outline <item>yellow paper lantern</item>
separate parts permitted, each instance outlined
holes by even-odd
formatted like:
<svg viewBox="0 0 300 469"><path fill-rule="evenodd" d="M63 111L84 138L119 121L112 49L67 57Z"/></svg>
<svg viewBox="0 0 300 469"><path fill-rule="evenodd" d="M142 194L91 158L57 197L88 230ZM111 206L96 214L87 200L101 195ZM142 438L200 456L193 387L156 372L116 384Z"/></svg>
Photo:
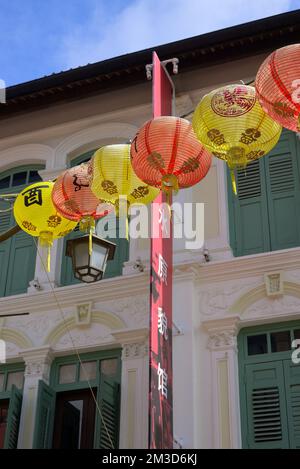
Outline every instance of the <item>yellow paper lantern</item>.
<svg viewBox="0 0 300 469"><path fill-rule="evenodd" d="M275 146L279 139L282 130L281 126L268 116L264 111L258 101L254 87L241 84L224 86L213 91L203 97L195 110L193 118L193 128L199 140L213 155L227 162L230 170L234 193L237 194L234 170L240 168L245 168L248 163L265 155Z"/></svg>
<svg viewBox="0 0 300 469"><path fill-rule="evenodd" d="M55 238L59 238L67 235L76 227L77 223L63 217L56 209L53 204L51 195L54 183L50 182L37 182L24 189L17 197L14 204L14 216L17 223L23 231L32 236L39 237L41 246L48 247L48 261L47 270L50 271L50 264L49 250L52 245Z"/></svg>
<svg viewBox="0 0 300 469"><path fill-rule="evenodd" d="M154 200L159 193L159 189L153 187L146 184L137 177L131 165L130 152L130 145L126 144L116 144L105 146L96 151L90 163L90 172L92 180L91 189L97 198L108 201L115 205L117 215L119 210L119 197L127 196L127 208L136 204L148 204Z"/></svg>

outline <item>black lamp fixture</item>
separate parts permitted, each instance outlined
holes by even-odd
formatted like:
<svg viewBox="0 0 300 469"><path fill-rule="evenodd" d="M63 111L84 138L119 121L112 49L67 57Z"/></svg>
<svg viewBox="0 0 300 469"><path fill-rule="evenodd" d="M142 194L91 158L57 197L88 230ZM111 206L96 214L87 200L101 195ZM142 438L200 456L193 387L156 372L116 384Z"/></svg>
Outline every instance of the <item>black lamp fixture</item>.
<svg viewBox="0 0 300 469"><path fill-rule="evenodd" d="M107 261L113 259L115 251L116 245L110 241L100 238L93 234L92 237L92 249L90 255L89 242L89 234L72 240L68 240L66 246L66 255L71 257L74 276L81 281L87 283L92 283L101 280L105 272Z"/></svg>

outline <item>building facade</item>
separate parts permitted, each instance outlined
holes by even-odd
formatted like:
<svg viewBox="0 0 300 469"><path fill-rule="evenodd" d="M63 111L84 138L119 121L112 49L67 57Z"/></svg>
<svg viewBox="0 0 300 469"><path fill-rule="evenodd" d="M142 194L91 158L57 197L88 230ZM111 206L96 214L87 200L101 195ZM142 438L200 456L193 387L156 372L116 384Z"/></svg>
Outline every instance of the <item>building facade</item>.
<svg viewBox="0 0 300 469"><path fill-rule="evenodd" d="M205 244L209 259L199 250L186 249L184 239L174 239L173 345L174 387L174 446L186 448L296 448L300 446L299 418L300 366L292 363L292 340L300 338L300 145L298 135L284 131L278 144L268 156L250 165L247 174L238 172L238 197L232 194L225 165L215 158L207 176L198 186L178 193L177 202L205 202ZM30 313L23 316L0 317L0 338L6 343L7 361L0 366L0 447L19 448L147 448L148 425L149 239L117 240L116 260L110 262L104 281L89 285L76 282L65 254L65 240L56 241L52 250L51 271L46 274L33 239L21 232L0 244L0 315ZM7 103L0 106L0 193L18 192L30 182L53 179L64 169L90 158L94 150L105 144L127 142L151 115L151 84L146 80L145 66L151 62L152 51L148 50L53 75L7 89ZM252 82L263 59L275 48L300 41L300 13L298 11L158 47L157 52L162 60L175 57L179 58L179 73L174 79L176 90L176 115L190 117L201 97L210 90L229 83ZM15 224L12 214L0 213L0 234ZM181 224L183 220L177 217L173 222Z"/></svg>

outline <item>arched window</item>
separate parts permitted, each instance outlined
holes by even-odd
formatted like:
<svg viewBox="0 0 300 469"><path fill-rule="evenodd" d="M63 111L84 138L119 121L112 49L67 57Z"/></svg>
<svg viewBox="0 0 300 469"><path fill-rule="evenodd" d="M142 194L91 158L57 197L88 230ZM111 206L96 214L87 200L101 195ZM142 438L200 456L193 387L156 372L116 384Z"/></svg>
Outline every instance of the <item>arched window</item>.
<svg viewBox="0 0 300 469"><path fill-rule="evenodd" d="M129 253L129 243L127 239L121 238L114 238L108 237L109 240L116 243L116 247L114 259L108 262L104 278L109 278L121 275L124 262L128 261ZM73 232L65 238L63 252L61 274L61 285L63 286L78 283L80 282L74 277L72 269L71 259L65 255L66 243L67 239L73 239L82 236L82 234L77 226ZM90 160L95 151L94 149L75 158L71 161L69 166L73 167L77 165ZM118 231L118 222L117 224L117 233Z"/></svg>
<svg viewBox="0 0 300 469"><path fill-rule="evenodd" d="M34 277L36 253L36 248L33 238L21 231L4 242L0 243L0 296L6 296L24 293L26 292L30 281ZM41 165L29 165L18 167L4 172L0 174L0 194L11 193L18 193L28 185L41 180L37 171L45 167ZM12 212L0 213L0 233L3 233L16 224L14 217ZM7 208L7 203L0 200L0 208Z"/></svg>

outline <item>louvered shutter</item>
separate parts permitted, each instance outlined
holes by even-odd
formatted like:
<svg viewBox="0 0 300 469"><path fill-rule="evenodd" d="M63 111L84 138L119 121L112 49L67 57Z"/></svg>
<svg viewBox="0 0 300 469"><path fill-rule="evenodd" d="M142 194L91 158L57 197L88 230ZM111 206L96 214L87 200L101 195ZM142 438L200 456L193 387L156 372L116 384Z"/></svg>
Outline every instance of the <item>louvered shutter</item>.
<svg viewBox="0 0 300 469"><path fill-rule="evenodd" d="M287 420L284 379L282 362L270 362L268 363L250 364L245 366L246 390L247 425L246 446L251 449L274 448L288 448L289 444Z"/></svg>
<svg viewBox="0 0 300 469"><path fill-rule="evenodd" d="M82 236L83 234L79 229L79 225L77 225L77 227L68 235L64 238L63 243L62 261L61 266L61 284L62 286L66 285L70 285L74 284L81 283L80 280L76 279L73 274L72 261L70 257L66 256L66 244L68 240L75 239Z"/></svg>
<svg viewBox="0 0 300 469"><path fill-rule="evenodd" d="M56 395L54 390L47 385L44 381L40 380L38 386L37 407L36 411L35 424L33 444L33 448L38 449L52 449L53 430L55 413L55 403Z"/></svg>
<svg viewBox="0 0 300 469"><path fill-rule="evenodd" d="M1 243L0 244L0 263L1 267L0 272L0 297L5 296L6 288L7 276L7 272L10 260L10 256L11 238ZM11 212L7 212L3 213L0 213L0 233L3 233L9 229L12 225L11 220L12 220L12 216ZM0 201L0 209L6 209L7 205Z"/></svg>
<svg viewBox="0 0 300 469"><path fill-rule="evenodd" d="M13 384L11 391L11 395L9 403L6 432L5 434L4 447L6 449L15 449L17 448L19 429L20 418L22 403L22 394L20 390L18 390Z"/></svg>
<svg viewBox="0 0 300 469"><path fill-rule="evenodd" d="M35 269L36 245L32 237L22 231L21 231L11 239L11 244L9 266L7 274L6 295L14 295L26 292L30 282L34 277Z"/></svg>
<svg viewBox="0 0 300 469"><path fill-rule="evenodd" d="M262 170L263 164L260 159L249 164L245 170L237 170L236 174L238 193L237 197L233 194L230 177L228 171L228 185L229 191L228 195L229 207L229 221L231 246L235 256L240 256L253 254L270 250L270 242L268 222L267 200L266 199L264 173Z"/></svg>
<svg viewBox="0 0 300 469"><path fill-rule="evenodd" d="M300 366L292 363L291 360L284 360L284 369L286 392L288 418L289 432L290 448L300 449Z"/></svg>
<svg viewBox="0 0 300 469"><path fill-rule="evenodd" d="M296 136L291 132L285 131L276 147L264 159L266 175L266 183L268 202L270 228L271 250L277 250L295 247L300 245L300 199L299 162L300 155L299 148L299 143Z"/></svg>
<svg viewBox="0 0 300 469"><path fill-rule="evenodd" d="M114 259L107 262L106 272L105 270L104 278L110 278L122 275L123 265L128 259L129 255L129 241L125 238L119 237L119 221L117 217L116 224L116 228L117 238L114 237L115 233L110 233L108 228L105 232L108 240L116 244ZM107 221L111 216L115 216L110 214L106 217Z"/></svg>
<svg viewBox="0 0 300 469"><path fill-rule="evenodd" d="M101 415L97 414L97 420L96 427L98 430L95 435L95 447L102 449L118 449L119 431L120 398L120 385L112 378L102 375L100 385L100 390L98 402L101 413Z"/></svg>

